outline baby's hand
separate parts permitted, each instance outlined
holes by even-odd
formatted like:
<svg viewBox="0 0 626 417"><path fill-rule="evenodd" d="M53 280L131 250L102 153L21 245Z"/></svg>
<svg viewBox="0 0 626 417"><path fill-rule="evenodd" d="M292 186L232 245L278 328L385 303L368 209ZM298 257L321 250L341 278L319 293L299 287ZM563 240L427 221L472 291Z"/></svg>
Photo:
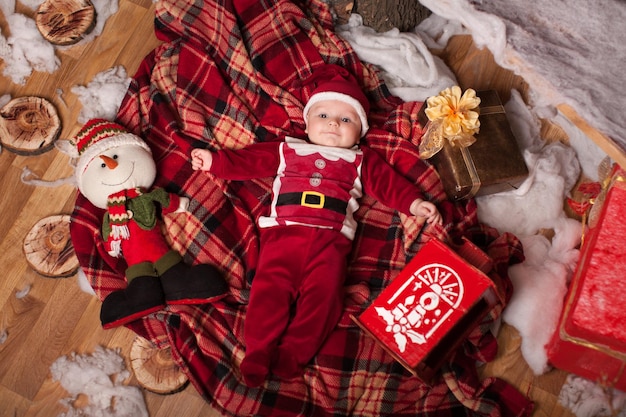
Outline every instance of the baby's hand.
<svg viewBox="0 0 626 417"><path fill-rule="evenodd" d="M442 217L435 205L431 202L425 201L420 199L416 199L411 205L410 209L411 213L415 216L422 217L426 218L426 222L429 224L442 224Z"/></svg>
<svg viewBox="0 0 626 417"><path fill-rule="evenodd" d="M212 156L211 152L205 149L196 148L191 151L191 165L194 170L202 170L207 171L211 168L212 162Z"/></svg>

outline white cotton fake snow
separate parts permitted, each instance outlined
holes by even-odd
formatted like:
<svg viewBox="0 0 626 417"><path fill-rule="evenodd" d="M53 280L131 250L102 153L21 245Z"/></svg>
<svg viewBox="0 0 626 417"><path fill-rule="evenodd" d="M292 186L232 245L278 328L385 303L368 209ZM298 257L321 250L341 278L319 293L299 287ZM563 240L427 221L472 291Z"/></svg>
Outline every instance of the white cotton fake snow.
<svg viewBox="0 0 626 417"><path fill-rule="evenodd" d="M581 377L569 374L560 392L559 397L559 403L570 410L578 417L626 417L626 393L614 389L603 387L593 382Z"/></svg>
<svg viewBox="0 0 626 417"><path fill-rule="evenodd" d="M113 120L116 116L123 98L126 93L131 80L127 75L126 70L120 65L98 73L87 86L74 86L70 91L78 97L83 106L78 117L79 123L84 123L93 118L102 118L108 120Z"/></svg>
<svg viewBox="0 0 626 417"><path fill-rule="evenodd" d="M71 396L61 401L69 410L57 417L149 417L141 391L138 387L123 385L130 375L125 365L124 359L119 355L119 351L105 348L98 346L92 354L78 354L74 353L58 358L50 367L53 380L58 381ZM87 398L87 404L82 407L75 408L74 403L79 396Z"/></svg>

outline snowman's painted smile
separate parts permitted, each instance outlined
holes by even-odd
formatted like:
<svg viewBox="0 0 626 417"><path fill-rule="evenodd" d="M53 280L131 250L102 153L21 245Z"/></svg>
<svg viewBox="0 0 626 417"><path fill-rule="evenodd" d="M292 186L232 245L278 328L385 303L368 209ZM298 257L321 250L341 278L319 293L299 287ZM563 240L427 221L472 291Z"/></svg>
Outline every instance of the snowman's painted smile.
<svg viewBox="0 0 626 417"><path fill-rule="evenodd" d="M122 181L118 183L109 183L101 182L102 185L109 186L118 186L123 184L127 182L132 176L134 172L135 163L136 162L132 161L131 168L129 175Z"/></svg>

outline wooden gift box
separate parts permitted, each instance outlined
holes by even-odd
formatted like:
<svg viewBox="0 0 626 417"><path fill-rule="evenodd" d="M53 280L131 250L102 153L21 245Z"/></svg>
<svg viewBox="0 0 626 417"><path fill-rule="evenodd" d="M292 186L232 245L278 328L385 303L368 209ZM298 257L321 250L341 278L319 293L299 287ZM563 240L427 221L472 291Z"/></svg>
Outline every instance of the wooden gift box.
<svg viewBox="0 0 626 417"><path fill-rule="evenodd" d="M351 317L359 326L407 369L427 384L443 363L487 313L500 301L496 287L483 271L471 264L448 246L434 238L424 246L391 283L359 317ZM491 259L473 244L466 241L461 250L474 262L486 271L491 269Z"/></svg>
<svg viewBox="0 0 626 417"><path fill-rule="evenodd" d="M490 194L516 189L528 176L528 170L516 140L512 132L502 103L497 92L493 90L477 91L477 96L481 99L479 120L480 124L480 132L475 135L476 141L467 148L466 156L460 147L451 145L446 139L442 149L428 160L436 167L447 195L451 200L461 200L481 195Z"/></svg>
<svg viewBox="0 0 626 417"><path fill-rule="evenodd" d="M596 204L602 205L591 210L589 217L589 229L585 232L581 254L566 297L562 314L555 333L548 347L548 357L551 364L558 368L607 385L626 390L626 312L624 306L624 296L626 289L626 224L624 216L626 209L626 172L616 166L611 177L607 190L596 199Z"/></svg>

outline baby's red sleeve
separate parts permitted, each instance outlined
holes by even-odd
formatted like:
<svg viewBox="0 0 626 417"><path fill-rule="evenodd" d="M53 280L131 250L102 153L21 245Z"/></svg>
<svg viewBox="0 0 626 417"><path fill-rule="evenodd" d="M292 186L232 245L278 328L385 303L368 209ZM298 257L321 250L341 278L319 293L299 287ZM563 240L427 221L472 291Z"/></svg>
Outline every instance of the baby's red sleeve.
<svg viewBox="0 0 626 417"><path fill-rule="evenodd" d="M213 159L210 172L220 178L230 180L245 180L273 176L276 174L280 162L279 149L281 142L269 142L267 143L259 143L251 145L245 148L235 150L231 149L224 149L213 153Z"/></svg>

